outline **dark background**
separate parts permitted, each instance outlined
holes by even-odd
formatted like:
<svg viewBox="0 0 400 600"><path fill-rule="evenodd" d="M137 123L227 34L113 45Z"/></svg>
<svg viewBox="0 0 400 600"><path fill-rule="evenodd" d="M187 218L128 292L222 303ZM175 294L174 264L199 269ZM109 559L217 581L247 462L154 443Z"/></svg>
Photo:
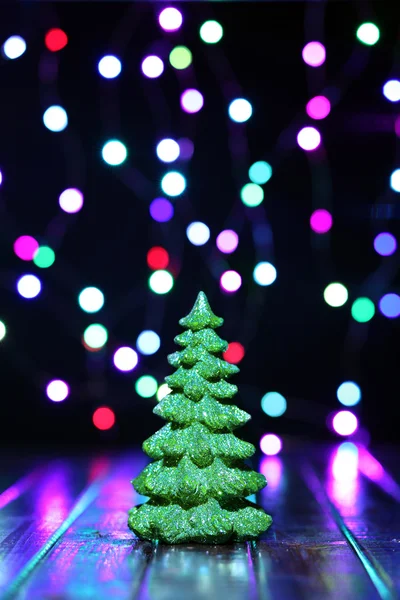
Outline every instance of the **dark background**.
<svg viewBox="0 0 400 600"><path fill-rule="evenodd" d="M176 33L163 33L156 19L162 5L145 3L36 3L2 4L0 11L0 43L15 33L27 39L27 52L17 60L0 59L0 166L4 179L0 192L0 318L7 324L7 336L0 345L1 443L138 443L163 424L151 411L156 401L137 397L133 382L142 374L153 374L159 381L171 371L165 356L174 349L173 338L180 330L178 319L188 313L200 288L207 293L215 313L226 320L220 335L228 341L240 341L247 349L235 382L241 391L238 403L254 415L243 436L256 441L267 430L302 439L331 437L325 419L340 406L336 398L337 385L348 379L358 382L364 397L355 410L374 441L399 439L394 425L399 414L399 319L387 319L378 312L368 324L355 323L350 314L351 302L365 294L377 304L382 294L399 291L398 254L382 259L373 249L373 239L381 230L399 234L400 197L388 187L390 174L400 163L394 125L400 107L385 100L381 88L387 79L398 76L400 5L380 0L376 2L181 3L185 25ZM160 179L170 167L156 159L155 144L164 136L192 139L195 151L191 161L172 164L188 178L186 194L174 200L175 216L169 223L158 224L149 217L149 202L161 194ZM132 374L119 373L112 365L112 352L121 344L134 346L138 334L147 327L160 333L162 346L155 356L143 357ZM331 115L315 124L323 135L323 149L305 154L295 142L299 128L312 123L304 111L308 99L323 92L332 102ZM146 252L156 244L169 251L176 285L168 295L157 296L149 290ZM248 180L248 167L262 158L274 167L261 207L247 210L239 200L239 190ZM55 249L57 262L47 271L23 262L13 253L13 241L26 233ZM109 342L102 353L87 353L81 342L82 332L92 322L101 322L109 329ZM88 315L79 308L76 298L81 288L95 284L105 293L106 303L100 314ZM127 144L129 158L121 167L108 167L101 158L101 146L114 136ZM272 420L261 411L260 399L268 390L280 391L289 401L285 416ZM68 112L69 127L59 134L48 131L41 122L44 109L59 102ZM38 299L27 301L16 294L15 281L24 272L38 273L44 288ZM76 216L61 213L57 196L68 186L84 190L85 206ZM227 119L228 102L241 94L253 103L253 116L244 127ZM322 41L328 50L326 64L316 70L306 66L300 56L304 44L312 40ZM190 116L179 108L179 94L185 87L198 87L205 97L204 109ZM274 263L279 275L272 287L260 288L252 279L253 266L262 259ZM349 302L334 310L323 301L323 289L332 281L340 281L349 289ZM202 220L212 229L208 245L197 249L187 241L185 229L192 220ZM334 216L332 232L319 237L310 230L309 218L315 208L327 208ZM224 26L224 38L215 47L204 44L198 36L199 25L213 17ZM153 51L163 57L166 69L158 80L144 79L139 68L143 57ZM193 53L193 66L182 73L168 65L168 53L177 44L187 45ZM98 60L106 53L119 55L124 69L116 80L104 80L97 71ZM215 248L215 238L224 227L240 232L239 249L232 255L221 255ZM218 278L227 265L241 273L244 282L238 293L229 296L220 290ZM104 404L113 408L117 420L114 429L101 433L91 424L93 411ZM382 37L375 47L362 46L354 34L360 23L371 20L379 26ZM44 386L53 378L65 379L72 389L68 400L58 404L48 401ZM70 41L60 53L50 53L44 46L45 32L52 27L62 27ZM270 228L269 243L260 243L259 226Z"/></svg>

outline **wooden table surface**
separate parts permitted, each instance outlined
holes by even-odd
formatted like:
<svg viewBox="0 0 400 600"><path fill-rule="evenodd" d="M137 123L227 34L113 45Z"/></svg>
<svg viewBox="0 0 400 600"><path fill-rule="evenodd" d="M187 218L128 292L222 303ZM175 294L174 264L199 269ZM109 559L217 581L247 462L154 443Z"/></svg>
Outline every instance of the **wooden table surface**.
<svg viewBox="0 0 400 600"><path fill-rule="evenodd" d="M130 507L144 500L133 491L130 481L146 464L146 457L138 450L127 453L90 456L26 456L22 459L4 451L0 459L0 597L36 600L126 599L153 600L195 600L212 599L231 600L364 599L397 599L400 589L400 465L396 450L373 454L361 448L355 472L340 463L336 448L310 446L276 457L263 458L259 467L270 483L257 499L274 518L274 526L256 543L215 546L163 546L137 540L127 527L127 512Z"/></svg>

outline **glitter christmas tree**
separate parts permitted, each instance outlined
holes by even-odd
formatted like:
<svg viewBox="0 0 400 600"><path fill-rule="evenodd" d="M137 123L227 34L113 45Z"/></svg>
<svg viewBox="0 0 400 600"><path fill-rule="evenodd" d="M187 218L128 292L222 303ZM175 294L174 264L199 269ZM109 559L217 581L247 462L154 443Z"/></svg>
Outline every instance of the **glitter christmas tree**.
<svg viewBox="0 0 400 600"><path fill-rule="evenodd" d="M254 446L238 438L231 432L250 420L250 415L232 403L238 388L225 380L239 371L238 367L223 360L220 355L229 346L214 331L224 323L222 319L213 314L205 294L200 292L192 310L180 323L186 330L174 339L183 349L168 356L168 363L176 368L176 372L164 379L172 391L153 409L155 413L169 422L143 443L143 450L153 460L132 483L137 493L150 497L149 501L129 511L129 526L139 538L171 544L195 542L200 543L222 543L254 539L270 526L272 519L263 510L245 498L262 489L267 484L264 476L250 469L244 461L255 453Z"/></svg>

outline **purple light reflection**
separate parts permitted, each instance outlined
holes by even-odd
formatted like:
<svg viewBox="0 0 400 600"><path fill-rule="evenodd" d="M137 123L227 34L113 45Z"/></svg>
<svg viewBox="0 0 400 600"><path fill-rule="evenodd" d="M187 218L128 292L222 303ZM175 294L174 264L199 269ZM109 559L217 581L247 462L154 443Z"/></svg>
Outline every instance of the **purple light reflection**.
<svg viewBox="0 0 400 600"><path fill-rule="evenodd" d="M364 447L359 446L359 467L364 476L376 483L380 487L388 494L400 502L400 486L384 468L378 460Z"/></svg>

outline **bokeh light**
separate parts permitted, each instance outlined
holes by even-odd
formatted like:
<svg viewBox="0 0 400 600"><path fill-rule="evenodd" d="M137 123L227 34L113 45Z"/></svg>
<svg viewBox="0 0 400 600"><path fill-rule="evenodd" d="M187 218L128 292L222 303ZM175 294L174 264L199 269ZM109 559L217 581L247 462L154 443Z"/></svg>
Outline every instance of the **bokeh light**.
<svg viewBox="0 0 400 600"><path fill-rule="evenodd" d="M250 167L249 172L249 177L252 182L256 184L264 184L271 178L272 174L272 168L270 164L265 161L257 161Z"/></svg>
<svg viewBox="0 0 400 600"><path fill-rule="evenodd" d="M192 222L187 228L186 232L188 239L193 245L197 246L201 246L207 243L210 237L210 230L206 224L201 222Z"/></svg>
<svg viewBox="0 0 400 600"><path fill-rule="evenodd" d="M158 388L156 396L158 401L160 401L165 398L168 394L172 392L172 390L166 383L162 383Z"/></svg>
<svg viewBox="0 0 400 600"><path fill-rule="evenodd" d="M107 343L108 337L108 331L103 325L99 324L90 324L85 330L83 334L83 338L86 345L91 349L97 350L103 347Z"/></svg>
<svg viewBox="0 0 400 600"><path fill-rule="evenodd" d="M2 183L3 179L3 175L1 171L0 172L0 186Z"/></svg>
<svg viewBox="0 0 400 600"><path fill-rule="evenodd" d="M161 342L159 335L155 332L151 330L145 330L139 334L136 342L137 348L142 354L147 355L153 355L159 350Z"/></svg>
<svg viewBox="0 0 400 600"><path fill-rule="evenodd" d="M375 45L378 41L380 37L380 32L378 27L374 23L370 22L367 22L360 25L357 30L356 35L359 41L366 45L370 46Z"/></svg>
<svg viewBox="0 0 400 600"><path fill-rule="evenodd" d="M161 187L164 192L171 197L175 197L181 195L185 191L186 187L186 180L184 176L180 173L175 171L171 171L164 175L161 181Z"/></svg>
<svg viewBox="0 0 400 600"><path fill-rule="evenodd" d="M61 50L66 46L68 42L68 38L65 32L61 29L57 28L53 28L48 31L45 36L45 44L48 50L52 52L56 52Z"/></svg>
<svg viewBox="0 0 400 600"><path fill-rule="evenodd" d="M397 248L397 244L396 239L391 233L384 232L377 235L374 240L374 247L376 252L382 256L387 256L391 255L395 252Z"/></svg>
<svg viewBox="0 0 400 600"><path fill-rule="evenodd" d="M168 293L172 288L174 284L174 280L172 276L168 271L164 270L157 270L150 276L149 281L149 286L151 290L155 293L160 295Z"/></svg>
<svg viewBox="0 0 400 600"><path fill-rule="evenodd" d="M169 253L163 248L158 246L150 249L147 254L147 263L150 268L156 270L160 269L164 269L168 266L169 262Z"/></svg>
<svg viewBox="0 0 400 600"><path fill-rule="evenodd" d="M12 60L18 58L24 54L26 50L26 42L22 37L17 35L13 35L7 39L4 43L2 47L2 51L5 57Z"/></svg>
<svg viewBox="0 0 400 600"><path fill-rule="evenodd" d="M34 238L30 236L25 235L21 236L15 241L13 246L15 254L22 260L27 261L33 260L35 254L39 247L38 242Z"/></svg>
<svg viewBox="0 0 400 600"><path fill-rule="evenodd" d="M56 379L58 380L53 380L49 382L46 388L46 393L49 399L54 402L61 402L65 400L69 394L69 387L64 381Z"/></svg>
<svg viewBox="0 0 400 600"><path fill-rule="evenodd" d="M329 115L331 108L330 101L324 96L316 96L309 101L306 106L306 111L309 117L314 119L319 120L323 119Z"/></svg>
<svg viewBox="0 0 400 600"><path fill-rule="evenodd" d="M382 297L379 303L379 308L382 314L388 318L396 318L400 316L400 296L394 293L388 293Z"/></svg>
<svg viewBox="0 0 400 600"><path fill-rule="evenodd" d="M170 52L169 59L170 63L175 69L179 70L183 70L190 66L192 62L192 54L190 50L185 46L177 46Z"/></svg>
<svg viewBox="0 0 400 600"><path fill-rule="evenodd" d="M276 268L272 264L268 262L259 262L254 269L253 274L253 278L255 282L259 285L264 286L268 286L272 284L276 280L277 274Z"/></svg>
<svg viewBox="0 0 400 600"><path fill-rule="evenodd" d="M180 148L180 158L183 160L189 160L192 158L194 151L194 146L193 141L187 138L180 138L178 141Z"/></svg>
<svg viewBox="0 0 400 600"><path fill-rule="evenodd" d="M360 401L362 396L360 387L356 383L352 381L344 381L338 388L336 393L338 401L345 406L353 406L357 405Z"/></svg>
<svg viewBox="0 0 400 600"><path fill-rule="evenodd" d="M229 116L234 122L238 123L242 123L248 121L252 115L252 106L249 101L243 98L237 98L230 103L228 108L228 112Z"/></svg>
<svg viewBox="0 0 400 600"><path fill-rule="evenodd" d="M261 401L261 405L262 409L268 416L276 418L282 416L285 412L287 408L287 402L284 396L277 392L272 391L267 393L262 397Z"/></svg>
<svg viewBox="0 0 400 600"><path fill-rule="evenodd" d="M304 127L299 131L297 138L298 145L304 150L308 151L312 151L316 150L319 146L321 142L321 136L319 132L316 128L312 127Z"/></svg>
<svg viewBox="0 0 400 600"><path fill-rule="evenodd" d="M179 157L180 153L180 147L178 143L174 140L169 138L167 138L160 141L157 145L156 149L156 153L158 157L162 162L169 163L173 162Z"/></svg>
<svg viewBox="0 0 400 600"><path fill-rule="evenodd" d="M80 293L78 297L78 302L81 309L87 313L94 313L99 311L103 307L104 303L104 295L101 290L95 287L85 287Z"/></svg>
<svg viewBox="0 0 400 600"><path fill-rule="evenodd" d="M6 334L6 327L3 321L0 321L0 341L1 341L5 338Z"/></svg>
<svg viewBox="0 0 400 600"><path fill-rule="evenodd" d="M352 412L348 411L339 411L334 415L332 422L332 426L336 433L342 436L348 436L354 434L358 427L358 421L356 416Z"/></svg>
<svg viewBox="0 0 400 600"><path fill-rule="evenodd" d="M117 77L121 73L122 67L121 62L116 56L112 55L106 55L99 61L98 66L98 71L104 78L108 79L112 79Z"/></svg>
<svg viewBox="0 0 400 600"><path fill-rule="evenodd" d="M266 434L261 437L260 443L260 448L263 453L268 456L272 456L276 455L281 451L282 447L282 441L277 435L273 434Z"/></svg>
<svg viewBox="0 0 400 600"><path fill-rule="evenodd" d="M386 98L390 101L392 102L396 102L400 101L400 81L395 79L394 80L390 80L384 84L383 89L383 93Z"/></svg>
<svg viewBox="0 0 400 600"><path fill-rule="evenodd" d="M240 193L241 199L244 205L251 207L255 207L261 204L264 198L264 192L262 188L258 184L252 183L248 183L243 186Z"/></svg>
<svg viewBox="0 0 400 600"><path fill-rule="evenodd" d="M241 286L242 282L242 278L241 278L240 274L233 270L229 270L224 272L221 276L220 280L220 284L221 288L227 292L232 293L238 291Z"/></svg>
<svg viewBox="0 0 400 600"><path fill-rule="evenodd" d="M19 278L17 285L17 289L20 295L26 299L31 299L37 297L41 291L41 283L39 279L34 275L30 274L26 274Z"/></svg>
<svg viewBox="0 0 400 600"><path fill-rule="evenodd" d="M245 354L245 350L242 344L238 342L229 342L227 350L223 354L224 360L232 364L236 364L240 363L243 358Z"/></svg>
<svg viewBox="0 0 400 600"><path fill-rule="evenodd" d="M217 43L222 39L223 35L223 29L219 22L213 20L209 20L204 22L200 28L200 37L202 41L209 44L213 44Z"/></svg>
<svg viewBox="0 0 400 600"><path fill-rule="evenodd" d="M200 111L204 104L204 99L202 95L198 90L194 89L188 89L183 92L180 99L180 103L183 110L188 113L196 113Z"/></svg>
<svg viewBox="0 0 400 600"><path fill-rule="evenodd" d="M325 48L321 43L316 41L312 41L307 44L303 49L302 54L303 59L306 64L313 67L318 67L322 65L325 61L326 57L326 52Z"/></svg>
<svg viewBox="0 0 400 600"><path fill-rule="evenodd" d="M121 347L114 353L113 360L114 364L117 369L124 372L128 372L133 370L137 366L138 362L138 355L135 350L129 347Z"/></svg>
<svg viewBox="0 0 400 600"><path fill-rule="evenodd" d="M334 479L342 484L345 482L352 482L356 480L358 475L358 448L353 442L342 442L334 455L334 458L332 462L332 474ZM352 506L354 502L349 493L350 488L344 488L344 492L347 499L350 496L349 500Z"/></svg>
<svg viewBox="0 0 400 600"><path fill-rule="evenodd" d="M167 222L172 219L174 214L174 210L173 206L169 200L162 198L155 198L151 203L149 208L151 216L155 221L162 223Z"/></svg>
<svg viewBox="0 0 400 600"><path fill-rule="evenodd" d="M400 193L400 169L396 169L391 175L390 180L390 187L391 187L393 191Z"/></svg>
<svg viewBox="0 0 400 600"><path fill-rule="evenodd" d="M360 297L354 301L351 308L351 312L352 316L357 322L364 323L370 321L373 317L375 313L375 307L373 302L369 298L365 297Z"/></svg>
<svg viewBox="0 0 400 600"><path fill-rule="evenodd" d="M149 398L153 396L157 393L158 388L158 384L156 379L152 376L148 375L143 375L136 381L135 386L136 393L140 396L144 398Z"/></svg>
<svg viewBox="0 0 400 600"><path fill-rule="evenodd" d="M53 105L46 110L43 115L43 122L46 128L53 132L61 132L67 127L68 123L68 117L66 112L64 108L58 105Z"/></svg>
<svg viewBox="0 0 400 600"><path fill-rule="evenodd" d="M339 307L343 306L346 302L348 298L348 293L347 289L344 285L340 283L335 282L328 285L325 289L323 293L324 298L327 304L332 307Z"/></svg>
<svg viewBox="0 0 400 600"><path fill-rule="evenodd" d="M224 230L217 236L216 243L219 250L225 254L229 254L235 251L238 245L239 239L238 235L235 231L231 230Z"/></svg>
<svg viewBox="0 0 400 600"><path fill-rule="evenodd" d="M59 204L62 210L70 214L76 213L80 211L83 205L84 200L83 195L81 191L75 188L68 188L61 193L59 197Z"/></svg>
<svg viewBox="0 0 400 600"><path fill-rule="evenodd" d="M178 9L172 7L168 7L161 11L159 18L159 23L162 28L166 31L174 31L178 30L181 26L183 21L183 17L181 13Z"/></svg>
<svg viewBox="0 0 400 600"><path fill-rule="evenodd" d="M55 260L55 254L53 250L48 246L39 246L33 257L33 261L36 266L40 268L48 268L54 264Z"/></svg>
<svg viewBox="0 0 400 600"><path fill-rule="evenodd" d="M322 234L327 233L331 229L333 222L332 215L325 209L316 209L312 214L310 218L310 224L311 228L315 233Z"/></svg>
<svg viewBox="0 0 400 600"><path fill-rule="evenodd" d="M147 77L153 79L157 78L163 73L164 69L164 64L160 57L153 55L151 55L146 57L143 61L141 66L143 74Z"/></svg>
<svg viewBox="0 0 400 600"><path fill-rule="evenodd" d="M126 160L127 156L127 148L123 143L118 140L113 139L105 143L102 149L102 157L105 162L110 165L115 166L122 164Z"/></svg>
<svg viewBox="0 0 400 600"><path fill-rule="evenodd" d="M94 426L98 429L103 431L111 429L115 423L115 415L112 409L105 407L101 407L95 410L92 418Z"/></svg>

